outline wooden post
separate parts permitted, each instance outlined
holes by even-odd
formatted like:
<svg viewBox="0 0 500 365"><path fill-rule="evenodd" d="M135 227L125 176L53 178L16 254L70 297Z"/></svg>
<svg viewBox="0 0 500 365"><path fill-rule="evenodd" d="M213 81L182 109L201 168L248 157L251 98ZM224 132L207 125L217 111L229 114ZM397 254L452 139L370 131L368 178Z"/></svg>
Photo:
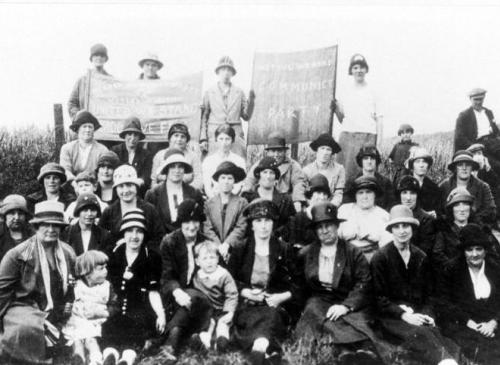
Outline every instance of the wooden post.
<svg viewBox="0 0 500 365"><path fill-rule="evenodd" d="M55 134L56 156L59 159L60 150L65 141L64 123L63 116L62 104L54 104L54 112Z"/></svg>
<svg viewBox="0 0 500 365"><path fill-rule="evenodd" d="M291 158L295 160L299 159L298 158L298 142L297 142L299 138L299 129L300 111L298 110L294 110L291 122L292 122L291 133L290 138L296 142L294 143L291 144Z"/></svg>
<svg viewBox="0 0 500 365"><path fill-rule="evenodd" d="M332 100L335 100L336 90L337 67L338 61L338 40L337 43L335 50L335 69L333 77L333 81ZM330 115L329 134L332 135L333 133L334 117L335 113L333 109L330 110Z"/></svg>

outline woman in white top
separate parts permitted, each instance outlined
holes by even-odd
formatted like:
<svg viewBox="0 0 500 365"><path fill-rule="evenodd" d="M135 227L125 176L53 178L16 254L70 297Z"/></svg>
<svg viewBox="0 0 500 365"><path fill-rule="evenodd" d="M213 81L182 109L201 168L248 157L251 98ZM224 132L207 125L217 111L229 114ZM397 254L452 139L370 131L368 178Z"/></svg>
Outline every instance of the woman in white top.
<svg viewBox="0 0 500 365"><path fill-rule="evenodd" d="M225 161L230 161L239 167L246 171L246 162L244 158L237 154L231 151L232 146L235 141L235 130L228 124L223 124L218 127L215 132L215 141L218 149L213 153L209 155L203 160L202 167L202 173L205 193L209 199L218 193L216 182L211 178L220 164ZM238 183L234 185L233 194L238 195L242 187L242 183Z"/></svg>
<svg viewBox="0 0 500 365"><path fill-rule="evenodd" d="M346 173L346 181L352 181L359 172L359 168L356 164L355 159L356 154L360 147L366 144L376 145L382 138L382 118L378 111L377 98L371 87L365 80L365 76L369 69L366 59L361 54L354 54L351 59L349 69L349 75L353 76L354 82L347 87L343 92L342 96L337 103L335 111L338 118L342 125L342 131L339 138L339 143L341 147L341 151L337 156L337 161L344 166Z"/></svg>

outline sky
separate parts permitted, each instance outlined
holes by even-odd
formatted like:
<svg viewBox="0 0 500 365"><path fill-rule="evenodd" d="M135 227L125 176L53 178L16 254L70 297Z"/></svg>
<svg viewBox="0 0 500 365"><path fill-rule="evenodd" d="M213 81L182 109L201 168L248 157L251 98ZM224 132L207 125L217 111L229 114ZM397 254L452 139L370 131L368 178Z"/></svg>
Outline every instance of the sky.
<svg viewBox="0 0 500 365"><path fill-rule="evenodd" d="M42 127L53 125L53 103L63 103L65 123L69 124L66 104L74 82L89 66L89 48L95 43L105 43L109 53L108 72L121 79L136 79L140 71L137 62L147 52L157 53L165 65L160 74L164 79L204 70L204 89L216 82L214 68L222 55L232 56L238 72L233 82L249 92L254 51L288 52L338 45L337 97L341 100L342 90L351 80L347 73L350 56L359 52L365 56L371 69L366 78L380 96L386 136L395 134L400 123L411 123L418 134L452 130L458 113L469 106L467 91L480 86L489 91L484 105L500 113L500 47L499 6L483 2L451 2L425 1L426 6L402 5L397 2L370 2L368 6L353 2L311 1L307 2L263 1L225 1L145 2L119 1L103 3L94 1L90 3L34 2L0 3L0 86L1 124L10 128L31 125Z"/></svg>

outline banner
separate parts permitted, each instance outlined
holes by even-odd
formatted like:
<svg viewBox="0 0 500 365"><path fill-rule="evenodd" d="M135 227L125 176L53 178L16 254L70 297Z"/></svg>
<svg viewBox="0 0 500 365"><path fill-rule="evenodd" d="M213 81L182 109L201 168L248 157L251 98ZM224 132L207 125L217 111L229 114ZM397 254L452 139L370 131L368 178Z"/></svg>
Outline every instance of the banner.
<svg viewBox="0 0 500 365"><path fill-rule="evenodd" d="M252 87L256 94L255 107L249 126L248 138L249 144L266 144L269 133L279 130L284 132L287 138L287 143L295 143L309 141L315 139L319 134L331 131L331 120L330 105L334 95L337 59L337 45L332 47L291 53L255 53L252 83Z"/></svg>
<svg viewBox="0 0 500 365"><path fill-rule="evenodd" d="M101 75L93 75L90 80L90 84L88 96L88 110L97 117L103 127L96 132L96 138L103 140L120 140L118 134L123 128L124 120L133 115L138 117L141 121L143 131L146 135L146 141L166 141L169 128L172 123L182 122L188 126L192 139L198 140L200 132L200 107L202 96L203 72L168 80L141 80L125 81Z"/></svg>

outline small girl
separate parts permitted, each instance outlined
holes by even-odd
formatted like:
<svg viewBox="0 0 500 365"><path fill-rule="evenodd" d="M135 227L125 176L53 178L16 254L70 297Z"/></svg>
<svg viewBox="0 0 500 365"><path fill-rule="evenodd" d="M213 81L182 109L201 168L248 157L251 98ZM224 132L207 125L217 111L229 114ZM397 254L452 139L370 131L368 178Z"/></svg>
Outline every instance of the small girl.
<svg viewBox="0 0 500 365"><path fill-rule="evenodd" d="M199 333L192 336L193 345L201 345L208 350L211 345L211 339L215 328L216 335L216 347L221 353L226 350L229 343L229 331L238 302L238 291L235 281L229 272L218 264L219 259L218 246L215 242L205 241L194 247L195 263L199 268L193 279L193 286L208 297L212 305L212 310L209 316L205 317L208 321L200 328L208 328L207 330Z"/></svg>
<svg viewBox="0 0 500 365"><path fill-rule="evenodd" d="M74 288L75 298L70 319L68 321L63 331L67 337L74 341L74 347L73 364L85 364L85 353L88 352L89 364L93 365L102 363L103 357L98 343L96 338L101 337L101 326L113 311L116 300L110 284L107 280L107 266L108 256L100 251L90 250L77 257L75 265L75 273L77 280Z"/></svg>

